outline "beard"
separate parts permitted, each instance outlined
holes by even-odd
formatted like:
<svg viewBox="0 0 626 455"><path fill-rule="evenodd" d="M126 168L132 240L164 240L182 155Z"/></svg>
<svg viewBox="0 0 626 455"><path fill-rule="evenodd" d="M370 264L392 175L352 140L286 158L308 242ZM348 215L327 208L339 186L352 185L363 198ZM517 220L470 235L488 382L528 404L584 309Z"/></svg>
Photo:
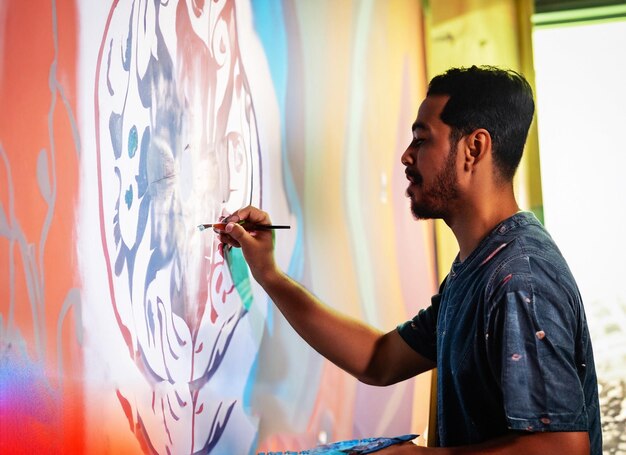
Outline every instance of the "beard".
<svg viewBox="0 0 626 455"><path fill-rule="evenodd" d="M411 200L411 212L416 219L436 219L445 218L448 213L451 202L458 198L458 181L456 171L456 148L452 146L443 169L433 180L431 184L425 185L422 176L416 171L412 169L407 169L406 172L415 185L419 187L419 199L416 198L411 189L407 189L407 194Z"/></svg>

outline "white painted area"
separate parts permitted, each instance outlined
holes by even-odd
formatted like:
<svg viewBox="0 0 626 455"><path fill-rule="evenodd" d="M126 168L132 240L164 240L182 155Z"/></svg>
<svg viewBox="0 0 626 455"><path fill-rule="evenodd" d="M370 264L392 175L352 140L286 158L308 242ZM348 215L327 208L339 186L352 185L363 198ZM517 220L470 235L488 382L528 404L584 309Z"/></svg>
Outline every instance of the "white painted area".
<svg viewBox="0 0 626 455"><path fill-rule="evenodd" d="M626 145L624 138L626 122L626 21L534 30L534 39L539 137L545 221L547 227L562 250L578 282L585 304L593 340L599 375L623 375L626 362L626 266L624 260L626 256Z"/></svg>

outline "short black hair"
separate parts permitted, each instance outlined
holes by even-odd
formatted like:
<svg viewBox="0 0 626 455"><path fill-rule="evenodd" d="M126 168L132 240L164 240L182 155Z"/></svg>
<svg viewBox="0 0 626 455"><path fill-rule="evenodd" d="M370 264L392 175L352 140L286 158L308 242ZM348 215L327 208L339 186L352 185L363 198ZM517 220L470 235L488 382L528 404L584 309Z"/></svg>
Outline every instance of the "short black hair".
<svg viewBox="0 0 626 455"><path fill-rule="evenodd" d="M473 66L469 68L452 68L444 73L433 78L428 87L427 95L448 95L449 98L441 114L441 120L452 128L451 139L452 144L456 144L461 137L479 128L485 129L491 134L494 162L502 177L508 181L512 180L521 159L528 132L534 113L533 89L522 75L512 70L502 69L492 66Z"/></svg>

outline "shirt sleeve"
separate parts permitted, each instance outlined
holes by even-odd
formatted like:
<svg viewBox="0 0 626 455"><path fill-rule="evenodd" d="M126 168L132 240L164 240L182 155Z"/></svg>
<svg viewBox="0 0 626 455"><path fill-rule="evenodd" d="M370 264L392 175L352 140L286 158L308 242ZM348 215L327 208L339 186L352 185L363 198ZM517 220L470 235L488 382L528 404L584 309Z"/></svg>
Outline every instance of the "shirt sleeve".
<svg viewBox="0 0 626 455"><path fill-rule="evenodd" d="M501 385L504 409L509 428L516 430L535 431L588 431L588 425L584 394L581 378L584 374L585 364L580 362L578 352L581 323L582 304L577 290L568 288L553 277L534 275L505 276L502 281L507 283L496 293L491 312L488 316L488 333L487 354Z"/></svg>
<svg viewBox="0 0 626 455"><path fill-rule="evenodd" d="M441 294L436 294L431 299L431 305L424 309L420 310L414 318L399 325L397 329L400 335L410 347L423 356L436 363L437 357L437 320Z"/></svg>

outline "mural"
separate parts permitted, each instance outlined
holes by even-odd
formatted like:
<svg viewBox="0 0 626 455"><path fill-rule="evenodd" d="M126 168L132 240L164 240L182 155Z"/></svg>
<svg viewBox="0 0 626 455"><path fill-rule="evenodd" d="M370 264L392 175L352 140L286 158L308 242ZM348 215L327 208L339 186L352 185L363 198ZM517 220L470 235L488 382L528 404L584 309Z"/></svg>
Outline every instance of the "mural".
<svg viewBox="0 0 626 455"><path fill-rule="evenodd" d="M5 453L80 453L84 439L83 431L82 348L83 335L79 281L75 274L77 257L74 245L79 162L82 151L76 116L76 87L77 43L76 10L71 2L47 3L35 6L14 2L0 2L0 158L0 452Z"/></svg>
<svg viewBox="0 0 626 455"><path fill-rule="evenodd" d="M200 5L181 2L115 1L108 18L98 59L95 104L100 225L113 312L128 352L145 381L145 387L115 391L142 446L158 453L207 453L217 445L233 413L243 413L241 405L242 389L227 399L210 388L214 376L218 375L236 329L252 303L249 280L241 257L235 250L227 256L214 236L199 233L195 226L205 219L213 220L242 206L261 203L260 159L255 113L237 39L234 2L221 1ZM242 446L232 453L247 453L254 437L254 431L240 431ZM245 375L250 369L252 356L240 363L240 374ZM249 349L254 351L258 338Z"/></svg>
<svg viewBox="0 0 626 455"><path fill-rule="evenodd" d="M398 157L411 138L410 128L424 88L421 48L421 13L417 2L344 2L195 0L82 2L52 0L41 5L7 0L0 3L0 250L0 451L10 453L189 453L244 454L275 450L300 450L335 440L427 432L428 377L379 390L359 383L324 360L301 341L251 278L239 252L222 250L212 233L195 229L249 203L264 207L276 222L293 227L275 235L279 265L330 304L388 331L427 303L436 286L431 224L413 222L404 195L404 177Z"/></svg>

